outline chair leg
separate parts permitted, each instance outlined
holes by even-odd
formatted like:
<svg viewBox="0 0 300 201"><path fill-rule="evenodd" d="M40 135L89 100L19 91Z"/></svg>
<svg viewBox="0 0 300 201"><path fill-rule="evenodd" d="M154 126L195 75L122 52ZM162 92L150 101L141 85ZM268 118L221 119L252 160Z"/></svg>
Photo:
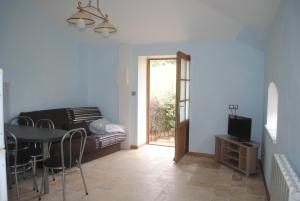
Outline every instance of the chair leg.
<svg viewBox="0 0 300 201"><path fill-rule="evenodd" d="M53 167L51 170L52 176L52 180L55 181L54 171Z"/></svg>
<svg viewBox="0 0 300 201"><path fill-rule="evenodd" d="M41 196L43 192L44 188L45 178L45 176L47 169L46 167L43 168L43 172L41 186L39 194L39 200L41 200Z"/></svg>
<svg viewBox="0 0 300 201"><path fill-rule="evenodd" d="M16 172L16 170L14 174L15 176L16 189L17 195L17 200L20 201L19 187L18 180L18 176Z"/></svg>
<svg viewBox="0 0 300 201"><path fill-rule="evenodd" d="M26 180L26 167L24 165L23 170L23 179Z"/></svg>
<svg viewBox="0 0 300 201"><path fill-rule="evenodd" d="M7 181L8 189L11 190L12 188L12 182L13 184L12 179L12 174L11 176L10 172L8 172L7 177Z"/></svg>
<svg viewBox="0 0 300 201"><path fill-rule="evenodd" d="M32 172L32 179L33 187L33 191L37 190L36 189L34 177L34 163L31 164Z"/></svg>
<svg viewBox="0 0 300 201"><path fill-rule="evenodd" d="M86 194L87 196L88 194L87 187L85 181L82 169L80 165L79 166L79 167L81 174L82 179L84 186Z"/></svg>
<svg viewBox="0 0 300 201"><path fill-rule="evenodd" d="M36 190L36 192L39 192L36 178L36 159L37 158L33 157L32 170L33 185L33 190Z"/></svg>
<svg viewBox="0 0 300 201"><path fill-rule="evenodd" d="M62 178L63 192L63 201L67 200L65 198L65 172L63 171L65 171L63 167L62 172Z"/></svg>
<svg viewBox="0 0 300 201"><path fill-rule="evenodd" d="M8 189L11 190L12 188L12 182L13 184L12 179L13 174L12 176L11 171L11 170L8 164L9 164L8 158L6 162L6 166L7 174L6 172L7 177L7 181Z"/></svg>

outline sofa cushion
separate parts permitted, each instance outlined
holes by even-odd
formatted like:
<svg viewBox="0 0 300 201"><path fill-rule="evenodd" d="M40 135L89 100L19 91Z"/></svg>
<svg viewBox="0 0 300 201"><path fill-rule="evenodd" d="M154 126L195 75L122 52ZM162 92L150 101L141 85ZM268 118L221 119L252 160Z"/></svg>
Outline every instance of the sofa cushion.
<svg viewBox="0 0 300 201"><path fill-rule="evenodd" d="M92 134L89 129L88 124L84 121L80 121L82 122L78 122L72 123L74 122L69 123L69 126L67 130L70 130L78 128L83 128L85 129L88 136Z"/></svg>
<svg viewBox="0 0 300 201"><path fill-rule="evenodd" d="M96 152L97 152L97 149L95 137L91 136L88 136L86 140L86 145L84 151L84 155L89 153ZM79 155L80 146L81 138L79 137L74 137L72 140L72 153L75 155ZM51 149L50 151L51 155L56 156L61 156L61 142L54 142L56 143L52 143ZM65 141L64 144L64 150L65 154L69 154L69 141Z"/></svg>
<svg viewBox="0 0 300 201"><path fill-rule="evenodd" d="M120 143L126 140L127 136L126 133L120 133L116 132L118 133L108 133L104 135L95 135L89 136L94 138L96 142L96 149L102 148L101 149L114 144Z"/></svg>

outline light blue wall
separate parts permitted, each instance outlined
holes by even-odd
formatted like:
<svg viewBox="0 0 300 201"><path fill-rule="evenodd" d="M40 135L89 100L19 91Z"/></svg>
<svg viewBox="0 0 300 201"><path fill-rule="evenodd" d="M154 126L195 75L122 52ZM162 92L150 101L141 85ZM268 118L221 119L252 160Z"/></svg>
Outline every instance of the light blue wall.
<svg viewBox="0 0 300 201"><path fill-rule="evenodd" d="M300 172L300 157L299 159L300 148L299 144L300 140L300 114L300 78L300 11L300 0L284 0L272 25L270 32L267 52L266 57L265 82L265 105L267 102L267 88L270 82L274 82L278 88L279 98L277 141L274 145L266 132L265 143L266 149L264 166L265 170L265 174L269 188L270 190L271 178L271 169L272 157L274 153L281 153L286 154L299 176Z"/></svg>
<svg viewBox="0 0 300 201"><path fill-rule="evenodd" d="M11 1L1 1L0 12L1 25L0 32L0 68L4 68L5 94L5 112L6 119L16 115L22 111L60 107L86 105L86 99L84 95L85 88L80 84L86 78L82 76L83 69L79 66L79 55L77 43L70 38L67 34L57 28L54 24L47 20L47 17L37 8L35 3L31 0L22 1L20 0Z"/></svg>
<svg viewBox="0 0 300 201"><path fill-rule="evenodd" d="M8 1L1 2L0 13L1 24L0 35L0 68L4 68L5 94L5 112L6 120L16 115L22 111L28 111L52 108L84 106L98 106L106 117L115 122L118 122L118 95L116 77L116 73L118 61L118 47L99 48L86 44L79 43L78 39L74 38L61 27L48 20L46 15L42 13L36 0L21 1L21 0Z"/></svg>
<svg viewBox="0 0 300 201"><path fill-rule="evenodd" d="M80 52L82 53L80 58L82 63L86 64L87 76L87 89L88 105L93 106L98 106L103 114L108 119L113 122L118 122L118 95L117 78L118 56L118 47L107 47L103 48L95 47L88 45L80 45Z"/></svg>
<svg viewBox="0 0 300 201"><path fill-rule="evenodd" d="M168 44L137 46L132 46L132 59L133 63L131 85L132 90L137 91L138 56L167 55L175 55L178 49L191 55L191 78L190 95L191 99L190 108L190 151L195 152L210 153L214 153L214 136L220 134L226 134L227 130L228 104L238 104L240 108L238 114L251 117L253 118L252 139L258 142L261 141L263 130L263 100L264 78L264 53L258 50L237 41L231 41L222 43L200 43ZM132 114L136 114L133 118L133 122L137 122L137 97L133 97L132 110ZM134 136L137 136L137 125L133 125L134 131Z"/></svg>

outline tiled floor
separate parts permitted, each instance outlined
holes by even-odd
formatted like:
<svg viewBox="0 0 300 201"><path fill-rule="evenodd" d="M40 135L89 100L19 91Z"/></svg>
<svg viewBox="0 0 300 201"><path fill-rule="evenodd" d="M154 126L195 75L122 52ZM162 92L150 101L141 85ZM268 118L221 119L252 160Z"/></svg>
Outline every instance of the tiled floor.
<svg viewBox="0 0 300 201"><path fill-rule="evenodd" d="M66 180L67 184L67 201L74 201L81 200L88 201L95 201L99 200L108 201L245 201L265 201L266 197L263 182L260 174L248 178L216 162L212 159L185 156L178 165L173 164L174 148L170 147L154 146L149 145L143 147L138 150L126 150L118 152L83 165L83 167L89 192L88 196L85 195L79 172L75 172L67 176ZM56 181L50 181L50 194L43 195L42 200L47 201L55 201L62 200L61 180L60 175L56 175ZM21 184L21 200L37 200L37 194L32 191L32 184L29 178ZM15 192L14 189L9 192L11 197Z"/></svg>

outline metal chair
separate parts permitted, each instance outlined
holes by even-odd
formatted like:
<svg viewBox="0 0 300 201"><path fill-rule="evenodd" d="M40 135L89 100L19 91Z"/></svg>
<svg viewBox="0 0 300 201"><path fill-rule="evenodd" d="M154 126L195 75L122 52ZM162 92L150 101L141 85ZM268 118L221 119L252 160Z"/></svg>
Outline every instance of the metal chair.
<svg viewBox="0 0 300 201"><path fill-rule="evenodd" d="M30 127L34 127L34 122L30 117L26 116L17 116L13 118L7 123L14 125L17 125ZM19 146L19 150L24 149L29 149L30 145L29 143L20 142L18 145ZM23 178L26 179L26 171L24 171Z"/></svg>
<svg viewBox="0 0 300 201"><path fill-rule="evenodd" d="M36 175L37 163L42 161L44 160L43 156L42 145L38 143L34 143L33 145L34 145L31 150L32 150L31 157L32 158L33 182L34 190L39 191L36 179ZM38 128L44 128L55 129L55 127L53 121L49 119L41 119L37 121L36 120L35 127ZM54 173L52 169L52 173L53 179L54 181L55 179L53 175ZM51 147L51 142L49 145L49 152Z"/></svg>
<svg viewBox="0 0 300 201"><path fill-rule="evenodd" d="M5 143L7 151L7 163L8 169L7 167L8 173L9 175L13 175L15 176L15 180L17 195L17 200L19 201L20 200L19 189L18 174L23 174L27 171L31 170L32 167L30 157L29 148L27 147L21 147L19 150L19 146L18 141L15 135L11 132L7 130L4 131L6 132ZM19 152L23 152L21 157L19 157Z"/></svg>
<svg viewBox="0 0 300 201"><path fill-rule="evenodd" d="M41 196L43 189L45 180L46 172L48 169L61 170L62 172L63 197L63 201L67 200L66 199L65 190L66 183L65 185L65 175L72 172L69 170L71 170L75 167L79 169L81 174L82 180L86 194L87 195L89 194L88 193L81 165L82 156L85 148L86 140L87 136L86 132L84 128L78 128L69 131L64 135L60 143L60 146L61 156L53 157L51 157L45 160L44 163L43 175L41 188L39 196L39 200L41 200ZM73 152L72 147L72 141L74 137L77 140L81 139L80 140L80 144L79 150L76 151L78 152Z"/></svg>

